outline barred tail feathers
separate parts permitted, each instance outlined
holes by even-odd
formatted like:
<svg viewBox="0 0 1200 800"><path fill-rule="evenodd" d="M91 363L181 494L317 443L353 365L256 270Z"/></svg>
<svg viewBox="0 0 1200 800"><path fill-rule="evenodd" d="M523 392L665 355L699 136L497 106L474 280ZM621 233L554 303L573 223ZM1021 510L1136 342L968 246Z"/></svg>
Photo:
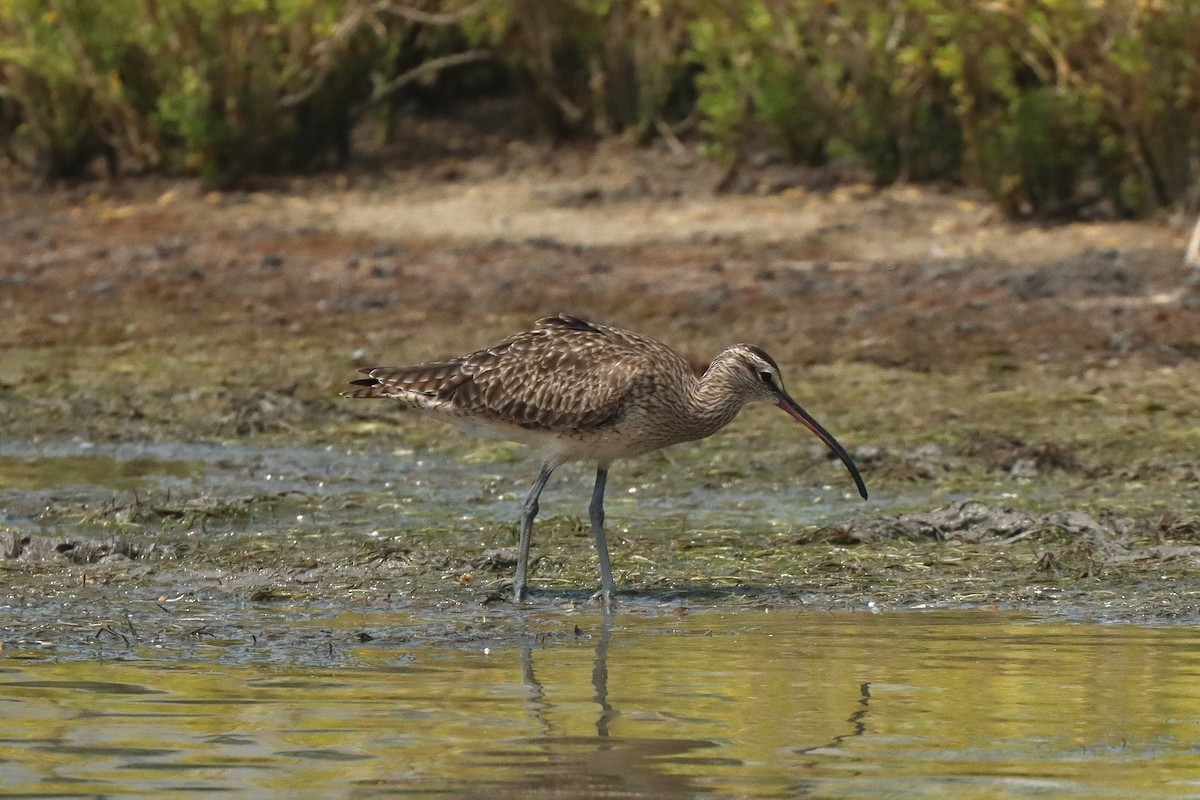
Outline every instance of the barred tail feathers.
<svg viewBox="0 0 1200 800"><path fill-rule="evenodd" d="M468 378L462 374L460 361L435 362L399 367L373 367L359 369L369 377L349 382L359 388L342 392L343 397L359 399L385 398L412 399L416 396L428 398L443 398L450 394Z"/></svg>

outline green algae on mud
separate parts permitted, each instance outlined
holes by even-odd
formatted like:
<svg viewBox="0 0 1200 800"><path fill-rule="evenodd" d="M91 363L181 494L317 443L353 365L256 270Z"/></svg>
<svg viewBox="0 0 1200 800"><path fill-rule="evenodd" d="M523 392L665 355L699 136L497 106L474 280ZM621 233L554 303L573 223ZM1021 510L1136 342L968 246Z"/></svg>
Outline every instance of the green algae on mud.
<svg viewBox="0 0 1200 800"><path fill-rule="evenodd" d="M364 541L355 537L316 541L284 537L250 546L225 542L156 562L119 559L91 565L6 562L2 568L10 596L0 638L10 653L39 649L65 657L173 652L182 656L292 660L314 656L317 648L342 651L368 639L383 647L525 641L530 634L523 620L530 614L600 616L588 600L594 580L586 539L552 524L542 540L548 555L539 563L531 601L523 609L507 602L507 564L456 531L421 531L422 539L461 546L457 555L395 541ZM619 613L638 616L720 609L805 609L883 611L974 608L1023 609L1062 619L1193 623L1200 618L1200 590L1189 564L1183 559L1161 561L1151 569L1086 572L1046 554L1071 545L1049 537L1020 543L883 542L869 547L794 542L777 537L698 531L691 537L643 550L636 539L623 541L617 568L623 587ZM403 626L380 629L380 615L403 615ZM345 614L359 615L363 622L347 627L329 621Z"/></svg>
<svg viewBox="0 0 1200 800"><path fill-rule="evenodd" d="M75 648L187 647L213 641L243 645L274 641L309 647L320 636L291 637L286 619L317 619L339 609L445 614L448 620L494 620L477 630L503 637L509 615L522 613L507 600L514 556L516 510L534 460L486 449L494 458L462 459L448 443L440 453L261 445L149 445L137 448L127 444L88 446L88 451L146 461L149 455L204 464L190 484L127 492L106 487L70 496L40 494L30 517L5 519L3 573L9 588L9 615L0 634L8 646ZM614 476L610 537L623 608L630 613L657 613L688 608L775 608L876 609L989 607L1024 608L1063 616L1166 620L1200 618L1200 586L1194 568L1200 534L1197 515L1125 517L1037 510L1056 507L1047 497L1022 502L1019 481L1009 478L1001 491L980 491L986 503L949 503L944 512L930 511L924 492L895 493L862 505L845 488L825 488L773 470L798 455L755 447L762 462L734 474L722 467L723 443L715 441L634 461L624 475ZM566 467L548 492L534 542L533 609L585 612L596 579L590 532L584 514L589 471ZM842 479L832 463L817 460L809 469Z"/></svg>
<svg viewBox="0 0 1200 800"><path fill-rule="evenodd" d="M432 242L379 240L273 226L271 215L293 198L266 195L265 217L256 198L227 212L203 199L163 205L128 183L132 214L108 219L85 203L34 218L15 214L0 267L7 324L0 338L0 475L8 478L0 506L1 565L17 596L72 604L62 618L95 635L97 620L144 608L142 626L166 610L209 601L208 631L231 609L383 603L501 613L518 506L537 466L519 447L476 442L388 407L341 402L336 392L367 363L405 363L489 344L547 312L572 311L655 335L702 363L733 340L752 341L776 355L791 393L847 446L865 475L873 500L861 505L819 443L774 409L751 409L717 437L616 466L611 476L612 553L627 605L785 604L839 607L1001 604L1159 618L1194 614L1200 447L1196 299L1158 229L1153 251L1086 251L1065 260L1060 249L1107 242L1104 230L1017 230L1025 249L1009 247L1008 225L979 230L980 214L954 218L954 199L880 196L842 238L862 238L889 255L897 243L895 206L923 221L905 231L906 253L939 253L946 240L923 220L936 207L939 227L987 235L997 253L1022 252L1022 264L982 254L898 263L855 252L813 252L813 238L666 240L628 247L577 246L558 239ZM557 608L582 602L595 583L595 570L585 518L589 470L563 469L549 488L535 537L535 601ZM997 517L1010 510L1031 520L1019 533L980 521L974 538L921 517L972 498ZM1055 524L1055 512L1084 513L1094 525ZM1029 246L1054 235L1055 254Z"/></svg>
<svg viewBox="0 0 1200 800"><path fill-rule="evenodd" d="M1193 459L1200 442L1199 366L1153 367L1120 363L1072 376L1055 367L1029 367L997 375L984 367L925 373L840 362L791 371L786 379L794 395L844 441L868 472L872 489L890 493L919 488L935 498L958 496L1009 481L1014 485L1055 477L1103 499L1105 482L1113 485L1112 502L1142 504L1142 512L1161 508L1161 499L1179 499L1179 486L1200 486ZM314 344L300 341L262 362L246 361L238 343L190 343L200 349L178 375L157 373L161 352L145 352L149 363L136 369L111 371L102 352L57 357L72 377L49 391L29 370L16 369L0 394L0 411L9 441L51 440L64 435L95 441L128 441L329 443L451 453L480 461L521 457L511 445L474 442L449 429L400 414L384 404L354 405L336 400L336 389L354 370L328 355L314 359ZM821 447L779 413L754 408L718 437L670 454L680 481L750 479L782 488L838 479L816 455ZM240 391L230 385L227 364L237 362ZM634 462L622 468L636 475L642 466Z"/></svg>
<svg viewBox="0 0 1200 800"><path fill-rule="evenodd" d="M1148 371L1120 365L1074 378L1036 367L996 375L985 369L923 374L858 364L814 366L791 380L792 391L850 447L873 492L870 504L852 500L844 476L802 429L771 409L754 409L717 437L618 465L612 474L611 537L615 571L626 607L755 606L862 608L997 606L1123 618L1186 619L1200 615L1196 544L1200 539L1193 459L1198 408L1190 367ZM381 406L362 410L323 399L314 386L297 390L259 428L230 440L226 406L150 392L130 395L140 415L93 413L87 424L96 438L45 456L45 475L79 457L130 465L71 478L97 483L94 491L27 485L25 522L13 518L12 484L5 535L42 537L44 558L11 544L1 565L15 595L70 604L61 625L50 616L3 634L7 641L87 641L134 613L140 634L170 636L178 623L155 606L163 598L210 608L195 624L227 641L258 634L220 621L229 608L379 605L407 608L505 609L519 501L537 466L519 446L478 442ZM583 607L597 578L585 515L587 470L564 469L548 490L535 534L534 603L555 608ZM959 529L911 536L904 522L967 498L981 500L989 511L1018 510L1034 522L1021 531L965 537ZM61 404L6 404L13 432L41 436L58 425L39 414L62 415ZM1064 509L1086 514L1100 527L1082 531L1044 523L1045 515ZM48 451L32 439L4 457L36 473L36 453ZM245 378L253 386L300 367L283 357L266 374ZM149 455L129 442L148 426L160 444ZM103 374L73 384L116 393ZM891 521L889 532L868 537L873 524ZM210 432L184 445L189 429Z"/></svg>

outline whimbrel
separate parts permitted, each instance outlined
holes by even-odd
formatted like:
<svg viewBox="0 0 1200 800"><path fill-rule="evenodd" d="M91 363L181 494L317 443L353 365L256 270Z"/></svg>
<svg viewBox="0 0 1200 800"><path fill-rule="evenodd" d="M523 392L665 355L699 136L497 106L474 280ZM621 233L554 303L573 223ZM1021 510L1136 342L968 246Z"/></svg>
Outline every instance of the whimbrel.
<svg viewBox="0 0 1200 800"><path fill-rule="evenodd" d="M608 470L614 460L641 455L670 445L708 437L732 421L748 402L775 403L819 437L845 464L865 500L868 492L860 473L845 449L785 391L776 361L758 346L733 344L717 356L699 378L685 360L667 345L642 335L562 314L538 320L532 329L509 337L498 345L459 357L407 366L360 369L369 377L351 382L359 388L343 393L346 398L394 398L407 408L454 425L470 433L529 444L542 451L542 467L522 506L513 592L517 603L525 599L533 521L539 510L539 497L554 469L568 460L585 459L598 464L589 513L603 583L597 597L610 609L616 592L605 535L603 501Z"/></svg>

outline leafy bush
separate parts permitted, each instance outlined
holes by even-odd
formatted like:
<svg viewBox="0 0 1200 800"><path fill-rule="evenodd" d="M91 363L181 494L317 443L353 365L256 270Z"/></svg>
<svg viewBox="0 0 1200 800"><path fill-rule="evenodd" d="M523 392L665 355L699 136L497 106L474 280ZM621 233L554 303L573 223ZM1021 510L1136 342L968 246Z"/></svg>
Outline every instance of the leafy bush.
<svg viewBox="0 0 1200 800"><path fill-rule="evenodd" d="M7 0L0 8L0 118L5 118L4 150L17 162L51 178L76 175L97 156L104 156L115 171L118 149L145 152L144 123L135 109L135 97L122 78L139 59L124 36L111 24L112 19L126 17L133 4L130 0L113 0L109 3L43 3L36 0ZM87 36L76 35L76 31L89 31Z"/></svg>
<svg viewBox="0 0 1200 800"><path fill-rule="evenodd" d="M459 22L453 14L428 14L413 8L332 0L63 0L46 5L40 0L4 0L0 7L0 88L8 117L17 119L5 148L14 159L50 177L79 175L99 152L115 163L117 152L136 165L165 165L203 175L216 184L230 184L250 173L300 168L333 152L343 161L348 153L350 130L361 114L383 98L394 80L400 43L413 44L412 28L442 28Z"/></svg>
<svg viewBox="0 0 1200 800"><path fill-rule="evenodd" d="M894 5L859 0L837 4L787 0L752 2L725 1L705 5L709 12L692 24L693 44L690 56L701 66L699 107L706 120L706 129L718 145L726 144L751 118L765 125L795 160L819 166L835 155L862 161L880 180L941 178L959 164L961 140L944 81L931 66L932 49L924 19L906 10L896 16Z"/></svg>
<svg viewBox="0 0 1200 800"><path fill-rule="evenodd" d="M704 144L714 155L728 157L746 146L748 132L767 132L792 159L812 165L851 160L880 181L947 179L983 186L1013 214L1070 214L1101 202L1120 214L1139 215L1194 195L1200 173L1200 0L1119 0L1085 3L1050 0L840 0L291 0L0 0L0 146L15 161L50 177L78 175L98 156L138 168L165 165L229 184L252 172L299 168L332 155L345 160L352 126L407 85L435 79L440 70L487 59L491 87L522 92L558 134L608 135L633 128L642 137L678 120L699 119ZM459 97L451 84L440 82L445 105Z"/></svg>
<svg viewBox="0 0 1200 800"><path fill-rule="evenodd" d="M167 155L180 166L203 173L216 183L226 183L248 172L300 167L348 141L351 120L348 109L368 88L367 79L377 43L361 31L337 35L345 3L304 1L227 3L161 0L145 7L148 22L138 44L157 54L155 71L159 92L152 122Z"/></svg>
<svg viewBox="0 0 1200 800"><path fill-rule="evenodd" d="M749 121L769 129L792 157L816 165L835 155L862 163L878 180L952 178L983 185L1012 213L1060 214L1103 199L1121 214L1139 214L1182 199L1197 179L1200 156L1200 2L1192 0L1092 3L1010 0L981 4L964 0L845 0L837 4L798 0L709 0L692 23L692 59L701 66L699 104L709 134L719 147L735 147L739 130Z"/></svg>
<svg viewBox="0 0 1200 800"><path fill-rule="evenodd" d="M683 57L687 38L688 6L680 0L509 0L494 3L493 40L498 58L529 91L541 113L559 133L615 134L632 127L648 132L681 95L687 96L687 65Z"/></svg>

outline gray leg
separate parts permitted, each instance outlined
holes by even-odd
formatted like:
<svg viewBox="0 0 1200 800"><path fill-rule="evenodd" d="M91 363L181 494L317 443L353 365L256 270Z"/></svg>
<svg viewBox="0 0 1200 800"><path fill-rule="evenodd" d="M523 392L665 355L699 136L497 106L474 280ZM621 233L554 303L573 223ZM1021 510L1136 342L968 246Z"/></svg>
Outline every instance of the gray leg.
<svg viewBox="0 0 1200 800"><path fill-rule="evenodd" d="M611 610L615 599L616 589L612 573L609 553L605 537L603 500L606 486L607 468L601 465L597 470L596 479L589 511L600 567L602 586L599 596L606 611Z"/></svg>
<svg viewBox="0 0 1200 800"><path fill-rule="evenodd" d="M539 497L552 473L554 466L548 462L542 465L539 475L530 490L523 504L520 526L518 550L518 561L514 581L514 601L519 603L525 600L526 588L533 522L539 510Z"/></svg>

